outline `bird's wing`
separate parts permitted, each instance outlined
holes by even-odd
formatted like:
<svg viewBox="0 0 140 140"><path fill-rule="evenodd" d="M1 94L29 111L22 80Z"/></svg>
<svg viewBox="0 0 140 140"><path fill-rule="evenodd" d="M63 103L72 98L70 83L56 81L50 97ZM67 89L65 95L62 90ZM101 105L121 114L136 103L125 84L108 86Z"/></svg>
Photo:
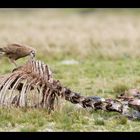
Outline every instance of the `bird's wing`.
<svg viewBox="0 0 140 140"><path fill-rule="evenodd" d="M24 46L19 44L14 43L9 45L12 46L20 47L20 48Z"/></svg>
<svg viewBox="0 0 140 140"><path fill-rule="evenodd" d="M6 54L14 54L22 50L23 46L18 44L10 44L5 47L3 49Z"/></svg>

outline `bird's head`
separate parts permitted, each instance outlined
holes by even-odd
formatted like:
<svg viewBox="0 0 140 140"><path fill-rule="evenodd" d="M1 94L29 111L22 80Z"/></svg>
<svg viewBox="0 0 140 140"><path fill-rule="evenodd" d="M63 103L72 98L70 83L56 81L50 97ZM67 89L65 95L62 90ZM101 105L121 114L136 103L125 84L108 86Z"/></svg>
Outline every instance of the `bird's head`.
<svg viewBox="0 0 140 140"><path fill-rule="evenodd" d="M31 58L33 59L35 57L36 53L36 51L35 50L31 50L30 53Z"/></svg>

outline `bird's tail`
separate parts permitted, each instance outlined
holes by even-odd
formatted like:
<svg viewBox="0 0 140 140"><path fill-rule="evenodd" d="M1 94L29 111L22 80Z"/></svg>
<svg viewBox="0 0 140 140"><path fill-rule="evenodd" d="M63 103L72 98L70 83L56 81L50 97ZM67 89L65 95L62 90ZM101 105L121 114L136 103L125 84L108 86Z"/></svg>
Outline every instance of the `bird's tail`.
<svg viewBox="0 0 140 140"><path fill-rule="evenodd" d="M4 54L3 48L0 48L0 56Z"/></svg>
<svg viewBox="0 0 140 140"><path fill-rule="evenodd" d="M0 47L0 53L3 52L4 52L2 47L1 49Z"/></svg>

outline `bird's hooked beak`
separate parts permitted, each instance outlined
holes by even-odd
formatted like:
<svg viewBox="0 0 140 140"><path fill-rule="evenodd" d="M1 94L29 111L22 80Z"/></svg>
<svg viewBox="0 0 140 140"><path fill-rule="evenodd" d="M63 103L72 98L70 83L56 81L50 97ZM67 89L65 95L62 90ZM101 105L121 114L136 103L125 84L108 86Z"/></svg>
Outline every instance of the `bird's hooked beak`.
<svg viewBox="0 0 140 140"><path fill-rule="evenodd" d="M33 49L30 53L31 58L33 59L35 57L36 53Z"/></svg>

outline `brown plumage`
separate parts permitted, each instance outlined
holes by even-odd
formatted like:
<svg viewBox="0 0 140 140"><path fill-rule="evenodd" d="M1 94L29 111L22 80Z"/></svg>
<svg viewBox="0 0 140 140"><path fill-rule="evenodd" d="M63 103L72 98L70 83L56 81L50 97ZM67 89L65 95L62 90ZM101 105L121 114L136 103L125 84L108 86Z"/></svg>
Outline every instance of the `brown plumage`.
<svg viewBox="0 0 140 140"><path fill-rule="evenodd" d="M24 46L26 45L16 44L8 44L6 47L0 48L0 53L9 58L11 62L15 64L16 68L17 66L17 65L15 61L19 59L30 55L32 59L33 58L35 57L35 49L30 47Z"/></svg>

